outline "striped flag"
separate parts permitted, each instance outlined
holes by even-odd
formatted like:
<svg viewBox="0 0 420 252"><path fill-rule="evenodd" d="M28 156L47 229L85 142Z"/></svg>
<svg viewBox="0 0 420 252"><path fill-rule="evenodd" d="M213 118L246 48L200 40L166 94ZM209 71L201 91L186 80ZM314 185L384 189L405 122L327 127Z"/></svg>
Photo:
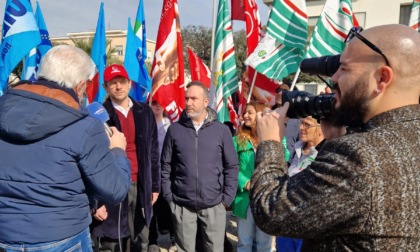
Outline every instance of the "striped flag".
<svg viewBox="0 0 420 252"><path fill-rule="evenodd" d="M2 40L0 46L0 97L8 86L8 77L15 67L24 56L29 53L31 49L37 46L41 41L39 30L36 22L30 1L19 1L7 0L6 2L4 18L2 29Z"/></svg>
<svg viewBox="0 0 420 252"><path fill-rule="evenodd" d="M230 121L227 105L227 100L232 94L238 90L238 81L235 56L233 36L229 10L227 4L227 0L219 0L219 3L217 11L217 18L215 30L215 42L213 55L212 78L212 83L210 87L210 106L215 109L218 115L219 122Z"/></svg>
<svg viewBox="0 0 420 252"><path fill-rule="evenodd" d="M268 33L260 42L257 47L248 58L245 63L266 76L271 79L279 80L297 71L302 57L301 55L305 45L307 36L307 22L306 5L304 0L282 0L280 1L274 1L274 5L269 17L267 28Z"/></svg>
<svg viewBox="0 0 420 252"><path fill-rule="evenodd" d="M103 86L104 82L103 74L106 64L106 37L105 32L104 7L103 1L100 6L100 10L95 34L92 46L91 57L97 68L97 72L91 84L87 88L88 102L91 103L95 101L101 103L105 100L106 92Z"/></svg>
<svg viewBox="0 0 420 252"><path fill-rule="evenodd" d="M420 32L420 0L414 0L412 5L410 17L409 22L409 26L414 29Z"/></svg>
<svg viewBox="0 0 420 252"><path fill-rule="evenodd" d="M357 22L354 17L353 13L351 0L328 0L325 4L322 12L318 20L310 41L306 54L306 58L317 57L328 55L336 55L341 53L344 49L345 45L344 41L349 31Z"/></svg>
<svg viewBox="0 0 420 252"><path fill-rule="evenodd" d="M154 60L152 66L152 91L149 97L153 100L155 100L163 107L172 123L178 120L185 105L184 70L181 33L177 0L164 0L162 10L156 44L156 48Z"/></svg>
<svg viewBox="0 0 420 252"><path fill-rule="evenodd" d="M36 2L36 8L35 17L37 24L41 37L41 43L37 47L32 49L29 54L25 57L24 66L22 70L21 79L33 81L37 80L38 71L41 61L43 57L52 46L51 42L49 38L49 33L47 29L43 15L40 6L38 2Z"/></svg>

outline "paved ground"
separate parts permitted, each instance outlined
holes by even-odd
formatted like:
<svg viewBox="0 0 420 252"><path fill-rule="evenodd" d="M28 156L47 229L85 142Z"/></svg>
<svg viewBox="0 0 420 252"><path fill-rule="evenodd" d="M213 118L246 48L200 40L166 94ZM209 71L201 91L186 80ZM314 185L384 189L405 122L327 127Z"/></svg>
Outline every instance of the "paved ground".
<svg viewBox="0 0 420 252"><path fill-rule="evenodd" d="M226 226L228 239L229 239L233 246L233 251L236 252L237 238L237 232L236 217L232 216L231 211L227 212L227 221ZM159 243L160 251L163 252L167 252L171 245L169 234L163 236L159 236L158 243Z"/></svg>

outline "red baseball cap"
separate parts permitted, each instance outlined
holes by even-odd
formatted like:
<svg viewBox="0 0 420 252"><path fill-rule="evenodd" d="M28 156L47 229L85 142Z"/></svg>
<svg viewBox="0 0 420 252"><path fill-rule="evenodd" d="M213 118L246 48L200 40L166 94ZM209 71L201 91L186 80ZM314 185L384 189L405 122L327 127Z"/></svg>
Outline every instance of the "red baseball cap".
<svg viewBox="0 0 420 252"><path fill-rule="evenodd" d="M111 81L113 78L118 77L122 77L128 79L129 79L128 73L122 65L115 64L108 66L104 71L104 81L107 82Z"/></svg>

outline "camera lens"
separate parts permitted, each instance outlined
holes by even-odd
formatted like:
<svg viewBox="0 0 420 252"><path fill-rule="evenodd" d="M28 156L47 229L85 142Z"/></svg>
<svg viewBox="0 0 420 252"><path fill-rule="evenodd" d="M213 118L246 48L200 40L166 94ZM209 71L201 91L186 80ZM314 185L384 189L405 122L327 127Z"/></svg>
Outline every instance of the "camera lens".
<svg viewBox="0 0 420 252"><path fill-rule="evenodd" d="M332 112L333 102L333 94L325 94L316 96L304 91L291 91L287 92L282 92L282 104L289 102L289 108L287 112L287 117L292 118L304 118L308 116L311 116L317 119L321 119L326 118L330 116Z"/></svg>

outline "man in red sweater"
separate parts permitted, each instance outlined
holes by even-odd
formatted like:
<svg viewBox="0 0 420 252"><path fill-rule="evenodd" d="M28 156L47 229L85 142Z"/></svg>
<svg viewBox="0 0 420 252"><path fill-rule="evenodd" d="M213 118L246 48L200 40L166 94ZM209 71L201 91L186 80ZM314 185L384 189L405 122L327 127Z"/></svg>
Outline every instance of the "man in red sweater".
<svg viewBox="0 0 420 252"><path fill-rule="evenodd" d="M146 104L135 101L129 97L129 93L131 86L131 82L126 71L122 65L111 65L105 69L104 73L105 89L110 97L103 103L110 117L108 124L115 127L124 133L127 141L126 153L131 165L132 179L132 184L128 196L121 206L105 206L97 210L94 216L100 223L93 227L93 234L101 238L100 246L100 250L113 251L118 250L118 239L131 237L131 251L159 251L158 247L148 248L149 227L151 218L153 214L152 206L156 201L158 197L160 189L160 172L158 142L157 128L154 115L150 107ZM122 245L127 245L126 239L122 239Z"/></svg>

